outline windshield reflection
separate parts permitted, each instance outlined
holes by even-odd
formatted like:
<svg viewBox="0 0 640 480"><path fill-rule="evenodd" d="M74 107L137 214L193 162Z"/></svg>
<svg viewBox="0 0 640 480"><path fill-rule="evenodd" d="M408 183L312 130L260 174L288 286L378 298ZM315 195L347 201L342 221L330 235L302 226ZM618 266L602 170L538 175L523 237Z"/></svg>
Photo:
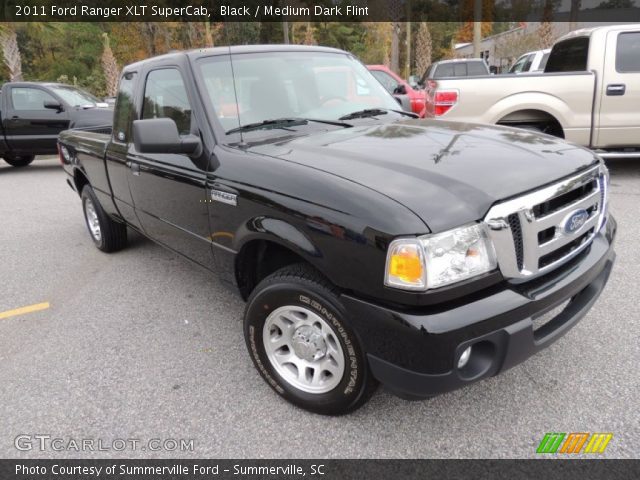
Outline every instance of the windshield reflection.
<svg viewBox="0 0 640 480"><path fill-rule="evenodd" d="M355 111L372 108L398 109L400 105L395 100L359 61L347 54L312 51L295 52L270 52L243 54L233 54L232 63L228 55L203 58L199 62L199 73L214 111L226 132L244 125L280 118L303 118L335 121L341 117Z"/></svg>

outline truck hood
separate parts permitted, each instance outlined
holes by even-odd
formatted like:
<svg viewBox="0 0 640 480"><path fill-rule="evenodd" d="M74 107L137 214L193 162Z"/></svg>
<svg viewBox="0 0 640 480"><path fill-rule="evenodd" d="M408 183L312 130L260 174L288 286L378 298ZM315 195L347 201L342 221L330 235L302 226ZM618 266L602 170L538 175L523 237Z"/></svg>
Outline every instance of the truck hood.
<svg viewBox="0 0 640 480"><path fill-rule="evenodd" d="M251 146L250 151L300 164L338 176L376 191L404 205L418 215L427 225L432 232L438 232L483 218L491 206L498 201L512 197L560 179L599 161L595 154L583 148L549 136L518 129L432 120L410 120L405 122L360 126L266 144Z"/></svg>

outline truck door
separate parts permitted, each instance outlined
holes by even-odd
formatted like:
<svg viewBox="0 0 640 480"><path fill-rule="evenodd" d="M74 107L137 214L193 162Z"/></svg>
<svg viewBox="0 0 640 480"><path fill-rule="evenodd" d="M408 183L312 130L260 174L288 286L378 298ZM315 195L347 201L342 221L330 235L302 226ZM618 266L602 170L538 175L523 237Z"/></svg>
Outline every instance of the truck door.
<svg viewBox="0 0 640 480"><path fill-rule="evenodd" d="M141 154L131 143L128 156L131 171L129 183L136 212L144 230L151 238L209 268L214 270L206 196L206 165L201 167L185 154ZM175 121L180 134L199 133L184 80L178 68L160 67L149 72L145 80L141 119L158 118L170 118Z"/></svg>
<svg viewBox="0 0 640 480"><path fill-rule="evenodd" d="M131 173L128 160L128 151L133 145L131 137L131 124L135 117L135 100L134 96L135 86L139 76L137 72L127 71L120 79L112 130L112 138L106 152L106 167L114 202L120 215L130 224L141 229L140 223L135 213L129 185L129 177Z"/></svg>
<svg viewBox="0 0 640 480"><path fill-rule="evenodd" d="M640 32L611 31L607 34L603 74L601 85L599 111L595 146L601 148L636 147L640 145Z"/></svg>
<svg viewBox="0 0 640 480"><path fill-rule="evenodd" d="M43 107L46 101L56 102L62 104L60 100L39 86L31 85L12 86L7 84L6 91L2 93L7 96L7 111L3 113L3 124L8 145L15 153L30 154L52 154L56 152L56 147L58 134L69 126L69 113L64 110L50 109Z"/></svg>

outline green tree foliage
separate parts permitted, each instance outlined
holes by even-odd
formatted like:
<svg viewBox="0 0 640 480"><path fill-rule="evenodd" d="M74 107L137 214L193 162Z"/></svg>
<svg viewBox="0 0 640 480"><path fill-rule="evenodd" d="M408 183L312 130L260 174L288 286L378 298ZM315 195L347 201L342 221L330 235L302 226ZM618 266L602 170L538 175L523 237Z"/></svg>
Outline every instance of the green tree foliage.
<svg viewBox="0 0 640 480"><path fill-rule="evenodd" d="M315 37L317 44L351 51L357 56L363 55L363 45L365 33L365 29L362 23L352 22L323 22L316 24L316 28Z"/></svg>
<svg viewBox="0 0 640 480"><path fill-rule="evenodd" d="M99 96L107 96L108 90L103 63L104 39L107 34L115 63L121 66L172 50L202 48L213 44L217 46L228 45L266 43L283 43L283 22L186 23L182 22L140 23L78 22L58 23L30 22L24 23L0 24L0 32L15 33L19 55L22 60L22 72L25 80L40 81L56 81L61 78L81 86ZM393 31L390 22L367 23L363 22L289 22L291 43L325 45L350 51L364 62L372 64L390 63ZM450 54L452 42L462 23L453 22L428 22L428 30L431 34L432 60L436 61ZM414 48L420 32L419 23L414 23L408 39L406 23L399 22L398 43L404 45L408 40ZM411 3L421 8L426 4L434 9L443 8L442 3L427 0ZM7 82L11 71L0 61L0 80ZM406 48L399 48L398 59L403 66L406 62ZM16 50L7 48L10 54L16 59ZM10 37L5 36L7 47L11 47ZM321 0L331 5L332 0Z"/></svg>

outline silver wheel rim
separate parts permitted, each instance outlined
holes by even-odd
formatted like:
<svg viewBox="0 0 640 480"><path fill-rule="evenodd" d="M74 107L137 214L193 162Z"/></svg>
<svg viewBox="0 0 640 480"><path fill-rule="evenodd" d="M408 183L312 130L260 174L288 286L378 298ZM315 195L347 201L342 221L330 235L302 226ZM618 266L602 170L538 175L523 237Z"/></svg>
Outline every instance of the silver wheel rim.
<svg viewBox="0 0 640 480"><path fill-rule="evenodd" d="M326 321L322 317L303 307L295 306L283 306L273 311L266 319L263 330L263 342L267 357L276 371L287 383L304 392L318 394L329 392L339 384L343 377L345 369L345 360L342 348L337 336Z"/></svg>
<svg viewBox="0 0 640 480"><path fill-rule="evenodd" d="M101 241L101 233L99 221L98 216L93 203L91 199L87 198L85 202L85 214L88 227L91 234L93 238L97 241Z"/></svg>

